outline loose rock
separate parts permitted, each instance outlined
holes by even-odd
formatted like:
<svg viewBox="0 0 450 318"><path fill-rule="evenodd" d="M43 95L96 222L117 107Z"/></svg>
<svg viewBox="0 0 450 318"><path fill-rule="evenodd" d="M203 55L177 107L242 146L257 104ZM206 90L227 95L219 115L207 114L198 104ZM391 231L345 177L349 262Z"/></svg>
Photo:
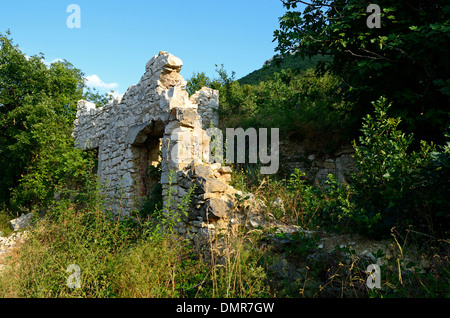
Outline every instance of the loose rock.
<svg viewBox="0 0 450 318"><path fill-rule="evenodd" d="M32 213L28 213L23 215L18 218L14 219L9 222L9 224L12 229L12 230L17 231L25 228L31 225L32 223L33 214Z"/></svg>

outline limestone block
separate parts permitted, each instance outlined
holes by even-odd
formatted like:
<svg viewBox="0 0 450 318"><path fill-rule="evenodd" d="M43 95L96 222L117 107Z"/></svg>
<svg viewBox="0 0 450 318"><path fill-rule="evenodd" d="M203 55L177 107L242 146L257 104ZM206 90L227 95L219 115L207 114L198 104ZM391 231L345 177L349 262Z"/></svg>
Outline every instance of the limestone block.
<svg viewBox="0 0 450 318"><path fill-rule="evenodd" d="M220 192L224 192L228 189L228 185L214 178L206 177L200 177L195 180L195 182L197 186L197 191L200 193L209 193Z"/></svg>
<svg viewBox="0 0 450 318"><path fill-rule="evenodd" d="M165 135L168 135L170 138L170 136L174 130L180 129L181 125L179 121L173 120L166 125L165 130Z"/></svg>
<svg viewBox="0 0 450 318"><path fill-rule="evenodd" d="M228 166L222 166L224 167L220 167L218 170L219 172L223 174L227 174L232 173L232 169Z"/></svg>
<svg viewBox="0 0 450 318"><path fill-rule="evenodd" d="M169 184L169 172L164 172L161 174L161 178L160 180L161 184L166 185L164 184Z"/></svg>
<svg viewBox="0 0 450 318"><path fill-rule="evenodd" d="M176 116L181 125L194 128L199 118L199 117L196 110L194 109L187 108L187 109L178 108L176 111Z"/></svg>
<svg viewBox="0 0 450 318"><path fill-rule="evenodd" d="M136 125L131 126L128 130L126 135L125 142L128 144L135 145L139 145L143 144L146 140L147 138L147 134L151 132L153 126L151 122L144 122L144 123Z"/></svg>
<svg viewBox="0 0 450 318"><path fill-rule="evenodd" d="M210 165L211 169L214 171L221 169L221 163L214 163Z"/></svg>
<svg viewBox="0 0 450 318"><path fill-rule="evenodd" d="M211 176L212 174L212 170L210 166L204 165L196 165L190 170L189 175L191 178L202 177L206 178Z"/></svg>
<svg viewBox="0 0 450 318"><path fill-rule="evenodd" d="M182 60L175 56L174 55L168 54L167 62L166 66L168 66L172 68L180 68L184 65L183 64Z"/></svg>
<svg viewBox="0 0 450 318"><path fill-rule="evenodd" d="M132 173L128 172L124 174L121 180L121 185L123 185L125 187L130 187L134 185L135 183L134 179L131 174Z"/></svg>
<svg viewBox="0 0 450 318"><path fill-rule="evenodd" d="M228 184L232 182L231 181L232 179L230 174L225 174L221 176L220 175L220 180L224 183Z"/></svg>
<svg viewBox="0 0 450 318"><path fill-rule="evenodd" d="M178 186L180 187L177 187L178 197L182 198L187 196L188 192L182 187Z"/></svg>

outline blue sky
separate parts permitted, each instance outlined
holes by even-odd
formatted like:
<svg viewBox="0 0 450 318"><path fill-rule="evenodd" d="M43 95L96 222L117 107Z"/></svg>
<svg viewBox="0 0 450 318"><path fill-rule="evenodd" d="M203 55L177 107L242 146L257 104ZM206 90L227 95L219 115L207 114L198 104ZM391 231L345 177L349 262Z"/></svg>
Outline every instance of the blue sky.
<svg viewBox="0 0 450 318"><path fill-rule="evenodd" d="M273 31L279 27L278 20L285 11L280 0L175 0L171 1L111 0L107 1L99 0L18 0L16 1L2 1L0 15L0 33L10 29L14 43L19 45L22 52L30 56L42 52L48 62L58 59L65 59L81 70L89 77L91 85L99 88L103 92L113 89L122 95L132 85L138 82L144 71L146 62L161 50L167 51L182 59L184 64L181 74L187 79L195 72L204 71L208 76L215 77L215 64L224 64L227 71L236 71L236 78L242 77L263 65L264 61L274 56L276 44L273 40ZM70 3L79 5L81 12L81 28L68 28L66 22L71 13L66 12Z"/></svg>

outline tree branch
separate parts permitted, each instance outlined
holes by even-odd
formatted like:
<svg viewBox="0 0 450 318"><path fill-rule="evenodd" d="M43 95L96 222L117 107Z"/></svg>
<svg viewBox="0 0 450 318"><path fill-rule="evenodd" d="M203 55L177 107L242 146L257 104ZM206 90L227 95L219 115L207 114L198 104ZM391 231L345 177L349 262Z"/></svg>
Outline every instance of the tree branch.
<svg viewBox="0 0 450 318"><path fill-rule="evenodd" d="M363 55L357 54L348 49L343 51L349 53L352 55L358 57L370 59L379 60L385 60L389 61L393 63L397 61L395 61L390 59L379 54L378 53L367 50L368 49L359 48L359 50L363 51L370 54L374 55L375 56Z"/></svg>
<svg viewBox="0 0 450 318"><path fill-rule="evenodd" d="M391 62L397 62L395 61L394 61L375 52L373 52L363 48L361 48L359 49L367 53L372 54L378 57L377 59L383 59L387 60Z"/></svg>
<svg viewBox="0 0 450 318"><path fill-rule="evenodd" d="M373 59L379 59L381 58L377 58L372 56L367 56L354 53L350 50L344 50L344 52L350 53L352 55L358 57Z"/></svg>
<svg viewBox="0 0 450 318"><path fill-rule="evenodd" d="M296 0L296 2L299 2L306 5L316 8L316 7L320 7L324 6L326 7L330 7L330 8L334 6L326 4L317 5L319 4L309 3L305 1L300 0ZM287 6L286 2L287 2L286 0L282 0L283 5L286 6Z"/></svg>
<svg viewBox="0 0 450 318"><path fill-rule="evenodd" d="M333 5L322 4L320 5L312 3L309 3L305 1L300 0L296 0L296 2L299 2L308 6L310 6L317 10L321 16L329 20L337 20L342 18L342 16L338 10L337 9L336 5L333 4ZM322 13L322 11L317 8L321 8L322 7L326 7L333 8L339 16L340 17L334 18L328 17ZM286 7L289 5L286 2L286 0L282 0L283 5ZM344 7L339 7L342 8Z"/></svg>

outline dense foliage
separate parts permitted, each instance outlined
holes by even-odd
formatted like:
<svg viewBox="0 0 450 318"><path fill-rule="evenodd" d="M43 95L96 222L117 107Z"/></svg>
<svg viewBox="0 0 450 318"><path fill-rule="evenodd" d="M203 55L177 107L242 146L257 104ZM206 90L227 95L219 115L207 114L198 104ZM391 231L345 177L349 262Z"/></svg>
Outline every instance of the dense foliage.
<svg viewBox="0 0 450 318"><path fill-rule="evenodd" d="M384 96L391 101L395 101L391 110L393 115L401 117L404 128L409 132L414 132L419 139L438 142L443 142L443 132L448 122L450 87L449 39L450 35L450 5L442 0L421 0L399 1L384 0L374 1L344 0L314 0L308 1L284 0L283 3L288 11L280 20L280 28L273 33L278 43L277 49L281 54L295 53L302 57L320 54L333 56L332 60L324 65L322 69L329 70L341 78L350 87L345 93L346 100L356 102L352 116L360 118L370 111L370 102ZM381 28L369 28L366 21L373 12L365 12L371 3L379 5L381 12ZM296 10L298 4L307 4L302 12Z"/></svg>
<svg viewBox="0 0 450 318"><path fill-rule="evenodd" d="M264 66L260 69L254 71L238 80L241 85L243 84L256 85L263 81L269 80L273 77L275 73L278 73L285 69L289 69L296 73L300 73L304 72L309 69L314 69L319 62L323 62L329 60L330 56L325 56L317 55L310 58L306 57L302 59L292 55L288 55L283 57L280 55L276 55L269 60L265 62Z"/></svg>
<svg viewBox="0 0 450 318"><path fill-rule="evenodd" d="M420 140L420 149L416 151L409 150L414 139L414 134L406 134L397 128L402 120L398 118L389 118L388 113L393 108L391 104L387 105L386 99L382 98L374 104L375 109L374 116L369 115L365 117L359 143L354 142L356 167L358 171L352 180L357 204L364 213L362 215L367 222L373 226L370 232L379 235L386 234L394 226L404 230L409 226L413 226L418 231L440 237L447 237L449 230L449 215L450 207L448 199L450 172L450 142L443 147Z"/></svg>
<svg viewBox="0 0 450 318"><path fill-rule="evenodd" d="M335 151L347 136L348 128L355 119L348 115L353 106L342 99L342 82L336 77L328 73L318 76L311 68L300 72L289 69L282 69L279 73L275 73L269 78L254 85L242 84L224 71L222 67L219 71L219 79L210 79L203 74L194 74L188 81L187 89L192 92L199 88L198 83L216 83L211 87L219 90L220 103L219 107L220 123L221 127L266 128L279 128L283 138L293 138L299 141L306 139L315 140L316 151Z"/></svg>
<svg viewBox="0 0 450 318"><path fill-rule="evenodd" d="M186 89L190 96L191 95L193 94L197 91L204 87L208 87L211 88L216 89L220 88L222 84L219 80L211 80L204 72L200 72L198 73L194 73L191 78L190 77L187 81Z"/></svg>
<svg viewBox="0 0 450 318"><path fill-rule="evenodd" d="M0 34L0 202L16 209L29 207L33 205L41 205L53 198L54 193L70 188L75 189L77 184L85 181L89 156L74 148L71 134L76 112L77 101L87 97L91 100L101 101L101 96L94 92L88 91L88 97L83 93L84 85L84 74L67 61L56 62L46 67L43 55L27 57L8 37L10 33Z"/></svg>

